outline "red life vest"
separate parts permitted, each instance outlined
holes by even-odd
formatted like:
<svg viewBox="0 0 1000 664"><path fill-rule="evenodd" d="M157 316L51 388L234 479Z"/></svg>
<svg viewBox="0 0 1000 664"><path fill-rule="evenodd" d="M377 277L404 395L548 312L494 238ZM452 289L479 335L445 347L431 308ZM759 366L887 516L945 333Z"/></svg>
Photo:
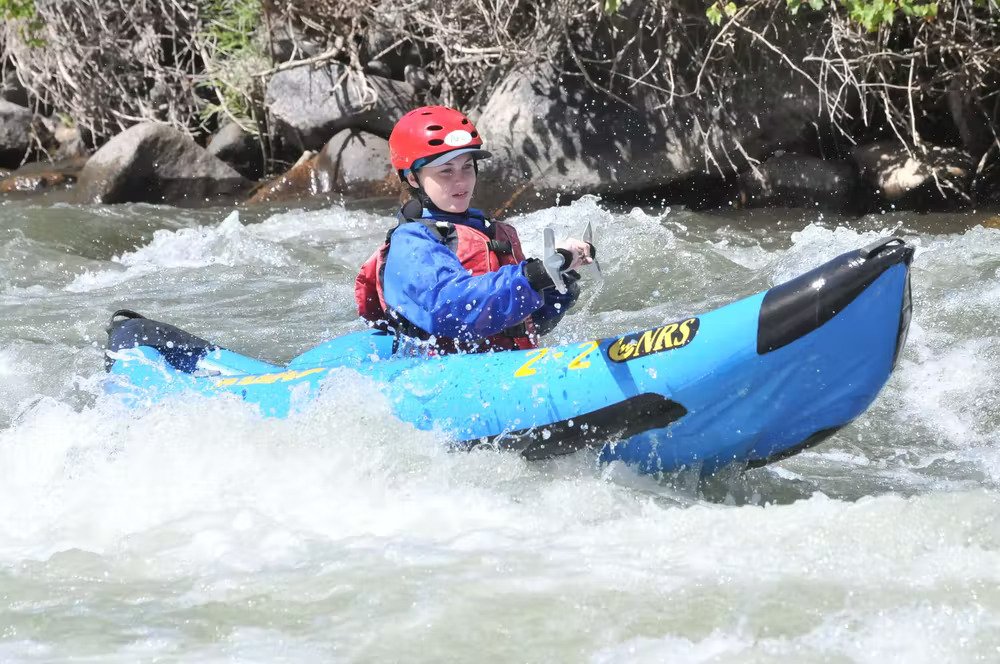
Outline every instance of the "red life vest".
<svg viewBox="0 0 1000 664"><path fill-rule="evenodd" d="M474 277L498 270L501 266L518 264L525 259L518 236L513 226L500 222L490 222L495 230L494 240L472 227L427 219L401 219L401 223L422 223L436 233L444 244L454 252L465 269ZM383 290L384 272L392 230L385 242L362 266L355 282L355 296L359 315L375 327L396 332L425 341L431 340L431 335L408 321L397 312L390 310L385 301ZM459 352L485 352L499 350L523 350L537 347L537 338L531 318L527 317L520 325L483 339L471 340L437 337L429 345L432 353L440 354Z"/></svg>

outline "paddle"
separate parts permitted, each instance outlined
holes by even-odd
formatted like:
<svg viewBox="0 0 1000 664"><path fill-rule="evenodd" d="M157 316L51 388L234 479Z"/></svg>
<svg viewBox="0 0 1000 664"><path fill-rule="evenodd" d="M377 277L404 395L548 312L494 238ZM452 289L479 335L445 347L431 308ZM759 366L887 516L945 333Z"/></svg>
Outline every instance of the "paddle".
<svg viewBox="0 0 1000 664"><path fill-rule="evenodd" d="M561 272L569 271L562 269L565 262L563 256L556 250L555 241L555 233L553 227L546 227L543 231L543 257L542 262L546 272L552 280L558 292L563 293L567 292L567 287L561 276ZM596 248L594 244L594 236L592 224L588 222L583 234L583 241L589 245L592 262L579 268L589 268L593 275L599 278L604 278L596 258Z"/></svg>

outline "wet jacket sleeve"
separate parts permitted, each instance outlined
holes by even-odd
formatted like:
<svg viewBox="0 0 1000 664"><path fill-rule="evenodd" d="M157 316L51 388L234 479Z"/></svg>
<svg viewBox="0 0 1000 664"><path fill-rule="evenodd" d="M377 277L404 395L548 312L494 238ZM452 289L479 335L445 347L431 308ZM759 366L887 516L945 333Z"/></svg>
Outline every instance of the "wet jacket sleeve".
<svg viewBox="0 0 1000 664"><path fill-rule="evenodd" d="M563 278L567 286L567 293L559 293L555 288L545 289L544 294L544 304L532 314L532 319L535 324L536 332L540 335L547 334L552 331L571 307L576 303L580 292L578 283L579 277L575 272L564 273Z"/></svg>
<svg viewBox="0 0 1000 664"><path fill-rule="evenodd" d="M422 224L410 223L401 226L393 233L383 275L383 293L388 306L428 333L447 337L475 339L490 336L519 323L544 304L543 296L532 288L524 275L522 265L503 266L497 271L474 277L469 275L453 252L439 241L434 232Z"/></svg>

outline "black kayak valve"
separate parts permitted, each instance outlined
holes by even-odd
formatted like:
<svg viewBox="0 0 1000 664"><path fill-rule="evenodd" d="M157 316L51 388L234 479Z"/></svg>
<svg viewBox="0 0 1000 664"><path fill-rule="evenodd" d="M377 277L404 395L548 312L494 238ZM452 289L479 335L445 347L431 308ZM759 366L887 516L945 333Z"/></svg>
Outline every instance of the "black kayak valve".
<svg viewBox="0 0 1000 664"><path fill-rule="evenodd" d="M142 319L146 317L132 310L126 309L119 309L114 312L111 317L106 331L109 335L116 324L122 320L137 319Z"/></svg>
<svg viewBox="0 0 1000 664"><path fill-rule="evenodd" d="M862 248L859 251L860 256L868 260L890 246L901 246L905 245L905 241L901 238L897 237L892 237L879 240Z"/></svg>

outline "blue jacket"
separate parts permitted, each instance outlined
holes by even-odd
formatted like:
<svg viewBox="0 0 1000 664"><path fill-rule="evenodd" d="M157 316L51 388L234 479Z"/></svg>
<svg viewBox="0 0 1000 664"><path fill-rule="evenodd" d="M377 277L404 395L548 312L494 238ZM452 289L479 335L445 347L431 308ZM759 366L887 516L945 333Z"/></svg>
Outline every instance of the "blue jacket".
<svg viewBox="0 0 1000 664"><path fill-rule="evenodd" d="M524 264L503 266L497 271L474 277L469 275L453 251L443 244L434 231L420 223L403 223L393 232L383 274L383 294L387 305L402 314L408 321L432 335L467 340L483 339L516 325L531 315L540 334L550 331L577 299L578 289L572 288L564 295L551 288L540 294L531 287L523 272ZM423 218L465 225L485 233L487 229L484 217L478 210L470 209L468 214L458 215L424 209Z"/></svg>

